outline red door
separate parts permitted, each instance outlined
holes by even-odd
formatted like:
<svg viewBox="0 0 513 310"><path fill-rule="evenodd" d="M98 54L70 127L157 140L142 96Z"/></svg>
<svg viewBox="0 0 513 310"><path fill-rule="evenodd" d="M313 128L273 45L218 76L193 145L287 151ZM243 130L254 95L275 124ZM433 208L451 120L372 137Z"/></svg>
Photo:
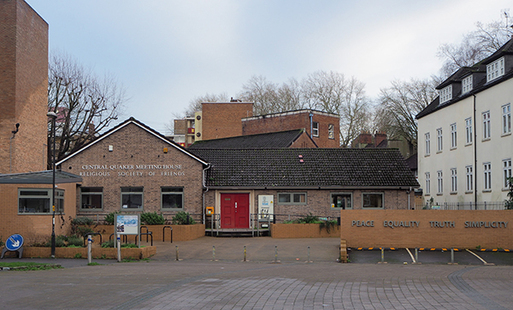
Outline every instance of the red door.
<svg viewBox="0 0 513 310"><path fill-rule="evenodd" d="M221 194L221 228L249 228L249 194L233 193L235 194Z"/></svg>

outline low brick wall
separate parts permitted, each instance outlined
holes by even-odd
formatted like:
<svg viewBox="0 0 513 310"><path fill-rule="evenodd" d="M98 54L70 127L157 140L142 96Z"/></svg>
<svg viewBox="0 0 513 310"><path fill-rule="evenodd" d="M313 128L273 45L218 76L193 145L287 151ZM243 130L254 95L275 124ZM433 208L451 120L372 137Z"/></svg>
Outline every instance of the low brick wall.
<svg viewBox="0 0 513 310"><path fill-rule="evenodd" d="M121 257L126 258L141 259L148 258L156 254L156 246L149 246L141 248L121 248ZM55 256L58 258L76 258L76 254L80 254L82 258L87 258L87 248L55 248ZM22 257L26 258L51 257L51 247L24 247L23 255ZM93 247L91 253L93 258L108 258L117 259L117 249L113 248L107 248Z"/></svg>
<svg viewBox="0 0 513 310"><path fill-rule="evenodd" d="M165 226L170 226L172 229L172 233L173 241L190 241L205 236L205 224L195 224L193 225L145 225L152 234L154 242L161 241L163 240L163 232L165 235L165 241L167 242L171 240L171 232L170 228ZM114 233L114 225L98 225L89 227L96 232L100 232L102 235L103 243L109 240L110 235ZM94 236L94 243L100 243L100 236ZM132 243L134 239L134 235L129 235L128 240ZM145 234L146 230L144 227L140 230ZM142 235L142 240L146 241L146 236Z"/></svg>
<svg viewBox="0 0 513 310"><path fill-rule="evenodd" d="M321 229L319 224L271 224L271 234L272 238L336 238L340 237L340 227L336 226L331 228L329 234L325 228Z"/></svg>
<svg viewBox="0 0 513 310"><path fill-rule="evenodd" d="M470 211L466 210L341 210L341 239L347 240L347 247L369 247L422 248L456 248L469 249L479 247L489 249L500 248L513 249L513 210L474 210Z"/></svg>

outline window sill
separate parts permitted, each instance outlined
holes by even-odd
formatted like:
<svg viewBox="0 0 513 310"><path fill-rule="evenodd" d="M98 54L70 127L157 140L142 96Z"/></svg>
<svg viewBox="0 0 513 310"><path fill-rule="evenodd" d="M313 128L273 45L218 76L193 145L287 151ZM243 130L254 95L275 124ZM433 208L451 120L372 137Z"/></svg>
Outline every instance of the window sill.
<svg viewBox="0 0 513 310"><path fill-rule="evenodd" d="M443 193L438 193L435 195L439 196L443 196Z"/></svg>
<svg viewBox="0 0 513 310"><path fill-rule="evenodd" d="M431 196L431 194L430 193L426 193L426 194L423 195L425 196Z"/></svg>
<svg viewBox="0 0 513 310"><path fill-rule="evenodd" d="M464 145L466 146L464 147L472 146L473 143L468 143Z"/></svg>
<svg viewBox="0 0 513 310"><path fill-rule="evenodd" d="M456 195L459 193L455 192L450 192L450 195Z"/></svg>
<svg viewBox="0 0 513 310"><path fill-rule="evenodd" d="M491 140L491 138L485 138L487 139L482 139L482 142L486 142Z"/></svg>
<svg viewBox="0 0 513 310"><path fill-rule="evenodd" d="M457 147L452 147L451 146L450 151L457 150Z"/></svg>
<svg viewBox="0 0 513 310"><path fill-rule="evenodd" d="M473 191L466 191L465 194L473 194Z"/></svg>
<svg viewBox="0 0 513 310"><path fill-rule="evenodd" d="M442 150L438 151L437 150L436 154L442 153L444 151Z"/></svg>
<svg viewBox="0 0 513 310"><path fill-rule="evenodd" d="M503 137L510 136L511 134L511 132L507 132L509 133L504 133L500 136Z"/></svg>
<svg viewBox="0 0 513 310"><path fill-rule="evenodd" d="M490 193L493 191L490 189L485 189L487 190L482 190L483 193Z"/></svg>
<svg viewBox="0 0 513 310"><path fill-rule="evenodd" d="M425 154L424 157L429 157L431 155L429 154Z"/></svg>

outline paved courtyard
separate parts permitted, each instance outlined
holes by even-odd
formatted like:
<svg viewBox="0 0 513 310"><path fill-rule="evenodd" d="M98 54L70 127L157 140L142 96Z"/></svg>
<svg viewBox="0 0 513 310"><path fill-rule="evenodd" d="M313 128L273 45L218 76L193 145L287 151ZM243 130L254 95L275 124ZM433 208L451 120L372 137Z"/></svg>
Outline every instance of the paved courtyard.
<svg viewBox="0 0 513 310"><path fill-rule="evenodd" d="M56 259L66 268L43 271L0 271L0 308L7 309L513 309L513 266L455 265L444 264L362 263L339 264L333 259L326 259L318 252L320 247L332 248L339 239L309 239L281 240L256 238L250 239L201 239L194 243L173 243L162 249L163 245L158 243L159 254L148 261L125 263L118 263L112 260L98 261L104 265L87 266L87 259L69 260ZM228 250L230 243L237 251L244 243L248 249L248 261L243 262L243 250L231 259L223 251ZM310 261L305 260L308 254L303 248L310 243ZM176 261L175 253L178 244L181 260ZM218 248L215 261L210 247ZM273 256L278 246L278 260ZM285 243L291 247L287 254ZM189 247L196 248L196 252L189 251ZM42 259L35 259L30 261L49 261Z"/></svg>

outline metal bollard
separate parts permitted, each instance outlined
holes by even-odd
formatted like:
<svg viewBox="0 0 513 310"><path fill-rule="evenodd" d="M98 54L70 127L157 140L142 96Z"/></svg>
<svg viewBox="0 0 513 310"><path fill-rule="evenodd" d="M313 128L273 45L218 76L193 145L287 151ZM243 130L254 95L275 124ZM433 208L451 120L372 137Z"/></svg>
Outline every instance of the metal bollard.
<svg viewBox="0 0 513 310"><path fill-rule="evenodd" d="M451 248L451 264L454 264L454 248Z"/></svg>
<svg viewBox="0 0 513 310"><path fill-rule="evenodd" d="M417 264L419 262L418 257L418 248L415 248L415 260Z"/></svg>
<svg viewBox="0 0 513 310"><path fill-rule="evenodd" d="M91 235L88 235L88 263L91 264L92 260L92 239Z"/></svg>
<svg viewBox="0 0 513 310"><path fill-rule="evenodd" d="M247 254L246 250L246 246L244 246L244 257L243 261L246 262L246 258Z"/></svg>
<svg viewBox="0 0 513 310"><path fill-rule="evenodd" d="M216 261L215 256L215 247L214 245L212 251L213 259L211 260Z"/></svg>
<svg viewBox="0 0 513 310"><path fill-rule="evenodd" d="M310 262L310 246L308 246L308 258L307 262Z"/></svg>
<svg viewBox="0 0 513 310"><path fill-rule="evenodd" d="M275 246L275 257L274 261L276 264L278 256L277 246Z"/></svg>
<svg viewBox="0 0 513 310"><path fill-rule="evenodd" d="M381 250L381 263L384 263L384 248L380 248Z"/></svg>
<svg viewBox="0 0 513 310"><path fill-rule="evenodd" d="M118 234L117 241L117 250L118 262L121 262L121 240L119 235Z"/></svg>
<svg viewBox="0 0 513 310"><path fill-rule="evenodd" d="M175 246L176 250L176 261L179 261L179 253L178 246Z"/></svg>

